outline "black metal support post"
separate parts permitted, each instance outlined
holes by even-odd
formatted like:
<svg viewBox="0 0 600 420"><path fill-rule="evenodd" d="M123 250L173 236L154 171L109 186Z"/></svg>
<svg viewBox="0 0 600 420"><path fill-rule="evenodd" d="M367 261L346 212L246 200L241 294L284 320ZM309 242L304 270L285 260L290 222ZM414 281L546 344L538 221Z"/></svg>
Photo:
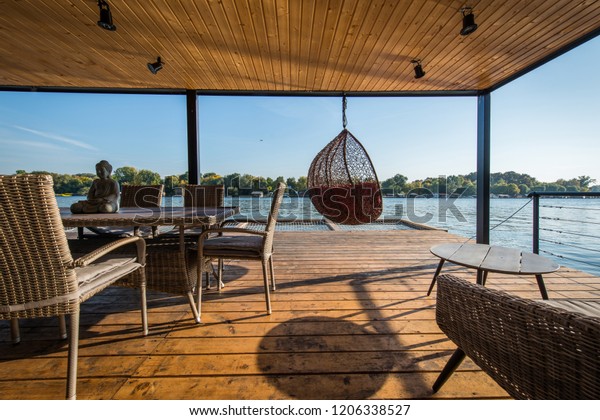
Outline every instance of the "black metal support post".
<svg viewBox="0 0 600 420"><path fill-rule="evenodd" d="M485 93L478 96L477 121L477 208L476 239L477 243L485 244L489 244L490 226L490 164L491 112L490 93Z"/></svg>
<svg viewBox="0 0 600 420"><path fill-rule="evenodd" d="M531 196L533 200L533 218L532 222L533 228L533 242L532 247L533 251L532 252L539 255L539 198L540 198L538 194L532 194Z"/></svg>
<svg viewBox="0 0 600 420"><path fill-rule="evenodd" d="M197 103L197 92L194 90L186 90L187 114L187 134L188 156L188 182L191 184L198 184L200 171L199 170L199 155L198 132Z"/></svg>

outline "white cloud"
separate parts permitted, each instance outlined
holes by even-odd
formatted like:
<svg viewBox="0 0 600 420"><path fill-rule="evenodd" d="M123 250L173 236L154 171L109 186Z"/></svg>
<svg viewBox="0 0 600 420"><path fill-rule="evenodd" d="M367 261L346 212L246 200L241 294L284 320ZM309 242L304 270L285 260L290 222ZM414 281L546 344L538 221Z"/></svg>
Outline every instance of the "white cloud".
<svg viewBox="0 0 600 420"><path fill-rule="evenodd" d="M62 151L66 150L65 148L54 144L35 141L21 140L14 140L0 139L0 144L6 144L10 146L15 145L13 146L24 147L35 148L47 150L57 150Z"/></svg>
<svg viewBox="0 0 600 420"><path fill-rule="evenodd" d="M41 131L28 128L20 126L13 126L14 128L37 135L48 139L55 140L84 149L95 151L99 150L99 149L89 144L76 140L70 138L55 134Z"/></svg>

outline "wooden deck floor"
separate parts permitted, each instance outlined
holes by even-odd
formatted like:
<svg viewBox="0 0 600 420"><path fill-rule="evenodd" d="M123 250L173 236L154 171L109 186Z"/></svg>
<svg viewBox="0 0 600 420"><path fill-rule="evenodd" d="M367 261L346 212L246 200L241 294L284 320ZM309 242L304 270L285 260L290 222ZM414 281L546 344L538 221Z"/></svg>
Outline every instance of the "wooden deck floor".
<svg viewBox="0 0 600 420"><path fill-rule="evenodd" d="M83 399L417 399L435 398L486 399L507 398L506 393L468 359L439 393L431 395L431 386L454 348L435 324L435 292L428 298L426 293L438 260L427 251L434 244L465 240L441 231L401 231L367 232L277 232L275 266L278 289L272 296L274 313L265 316L260 265L255 262L230 262L226 267L226 287L220 294L213 290L204 297L202 326L193 323L187 302L181 297L150 293L149 306L150 336L140 336L137 294L132 290L113 287L83 305L79 367L78 398ZM21 322L23 342L16 346L10 345L8 322L0 323L0 399L63 399L66 373L66 342L58 340L55 320ZM550 297L600 298L600 278L563 267L559 272L545 277ZM490 275L487 285L527 297L540 298L534 277ZM474 279L474 272L448 264L444 270Z"/></svg>

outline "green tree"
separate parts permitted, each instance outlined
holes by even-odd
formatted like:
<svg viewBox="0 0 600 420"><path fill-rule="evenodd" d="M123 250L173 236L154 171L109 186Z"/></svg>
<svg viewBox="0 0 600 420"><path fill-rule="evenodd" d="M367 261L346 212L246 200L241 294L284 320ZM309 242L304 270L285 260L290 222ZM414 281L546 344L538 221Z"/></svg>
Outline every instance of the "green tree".
<svg viewBox="0 0 600 420"><path fill-rule="evenodd" d="M469 197L477 195L477 190L476 183L473 182L467 179L463 185L465 189L462 195L462 197Z"/></svg>
<svg viewBox="0 0 600 420"><path fill-rule="evenodd" d="M513 197L519 195L520 191L520 189L518 185L514 183L510 183L508 184L507 185L507 194Z"/></svg>
<svg viewBox="0 0 600 420"><path fill-rule="evenodd" d="M224 175L223 180L226 195L231 196L235 196L239 194L239 190L240 174L238 173L232 173L234 174Z"/></svg>
<svg viewBox="0 0 600 420"><path fill-rule="evenodd" d="M549 183L547 184L546 185L546 192L564 192L566 191L566 187L556 183Z"/></svg>
<svg viewBox="0 0 600 420"><path fill-rule="evenodd" d="M200 179L200 183L204 185L222 185L223 183L223 177L220 175L214 172L210 172L203 174Z"/></svg>
<svg viewBox="0 0 600 420"><path fill-rule="evenodd" d="M266 188L269 192L274 190L274 181L272 178L268 177L267 177L265 181L265 186Z"/></svg>
<svg viewBox="0 0 600 420"><path fill-rule="evenodd" d="M490 187L490 192L494 194L500 195L501 194L508 194L508 185L504 179L500 179Z"/></svg>
<svg viewBox="0 0 600 420"><path fill-rule="evenodd" d="M164 189L165 195L170 196L171 196L175 195L176 189L181 186L181 182L179 176L173 175L169 175L171 176L166 176L164 182Z"/></svg>
<svg viewBox="0 0 600 420"><path fill-rule="evenodd" d="M113 177L120 184L134 184L136 183L135 179L138 172L136 168L127 166L116 169L114 172Z"/></svg>
<svg viewBox="0 0 600 420"><path fill-rule="evenodd" d="M296 178L294 177L289 177L291 178L287 178L286 183L288 188L292 189L293 190L298 191Z"/></svg>
<svg viewBox="0 0 600 420"><path fill-rule="evenodd" d="M307 189L308 187L308 180L306 176L300 176L297 181L296 186L296 191L303 191ZM284 179L281 176L282 180Z"/></svg>
<svg viewBox="0 0 600 420"><path fill-rule="evenodd" d="M528 195L531 190L529 186L525 184L520 184L519 187L519 191L521 195Z"/></svg>
<svg viewBox="0 0 600 420"><path fill-rule="evenodd" d="M160 174L146 169L141 169L135 176L134 180L134 184L141 185L154 185L161 184L162 180Z"/></svg>
<svg viewBox="0 0 600 420"><path fill-rule="evenodd" d="M596 180L588 176L580 176L577 178L579 182L579 186L581 190L586 191L589 189L590 185L596 182Z"/></svg>

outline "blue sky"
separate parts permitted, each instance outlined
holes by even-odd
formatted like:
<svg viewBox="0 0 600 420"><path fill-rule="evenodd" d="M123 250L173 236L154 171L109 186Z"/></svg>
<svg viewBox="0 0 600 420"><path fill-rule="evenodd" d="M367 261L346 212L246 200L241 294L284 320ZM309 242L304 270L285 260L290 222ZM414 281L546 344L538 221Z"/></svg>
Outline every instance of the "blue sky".
<svg viewBox="0 0 600 420"><path fill-rule="evenodd" d="M0 92L0 173L10 174L19 169L70 173L93 172L95 163L102 159L110 160L114 168L125 166L154 170L164 176L186 172L186 141L185 98L177 95L131 95ZM600 39L595 39L492 93L492 172L513 171L531 174L542 182L587 175L600 181L600 166L597 162L600 150L600 65ZM225 174L236 172L271 177L298 177L306 174L313 157L342 130L341 97L239 97L211 96L199 98L199 134L201 145L201 171ZM465 174L476 170L476 98L370 98L348 97L348 129L365 145L381 181L400 172L411 180L440 175Z"/></svg>

